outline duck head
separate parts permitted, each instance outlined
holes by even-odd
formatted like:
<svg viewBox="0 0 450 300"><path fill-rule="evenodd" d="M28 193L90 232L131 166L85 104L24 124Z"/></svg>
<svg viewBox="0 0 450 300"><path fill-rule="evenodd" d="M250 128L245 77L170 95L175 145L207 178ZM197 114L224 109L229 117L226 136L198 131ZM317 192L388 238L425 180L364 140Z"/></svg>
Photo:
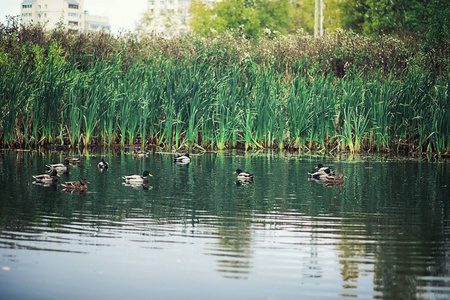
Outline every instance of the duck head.
<svg viewBox="0 0 450 300"><path fill-rule="evenodd" d="M148 172L150 171L145 170L147 171L144 171L142 176L144 177L149 176L153 176Z"/></svg>

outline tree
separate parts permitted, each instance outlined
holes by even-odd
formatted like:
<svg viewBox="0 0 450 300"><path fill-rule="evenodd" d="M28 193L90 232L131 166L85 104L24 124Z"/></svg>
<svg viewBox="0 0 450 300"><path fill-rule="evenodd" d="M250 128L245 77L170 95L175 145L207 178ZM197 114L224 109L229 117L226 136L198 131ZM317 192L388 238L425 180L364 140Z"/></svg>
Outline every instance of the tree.
<svg viewBox="0 0 450 300"><path fill-rule="evenodd" d="M372 35L385 33L390 34L411 34L425 38L433 44L441 44L448 43L450 32L449 26L450 20L450 7L447 0L343 0L338 4L341 23L344 29L352 29L353 31Z"/></svg>
<svg viewBox="0 0 450 300"><path fill-rule="evenodd" d="M277 31L281 33L287 33L290 25L289 8L290 10L289 0L226 0L216 3L215 8L209 8L199 1L193 1L191 12L193 17L190 23L192 30L202 35L209 35L212 31L221 32L230 29L241 30L246 35L250 37L258 37L266 28L272 31Z"/></svg>
<svg viewBox="0 0 450 300"><path fill-rule="evenodd" d="M314 32L314 18L315 0L307 0L303 1L291 1L290 17L291 21L290 32L294 32L299 29L303 29L307 32L311 34Z"/></svg>

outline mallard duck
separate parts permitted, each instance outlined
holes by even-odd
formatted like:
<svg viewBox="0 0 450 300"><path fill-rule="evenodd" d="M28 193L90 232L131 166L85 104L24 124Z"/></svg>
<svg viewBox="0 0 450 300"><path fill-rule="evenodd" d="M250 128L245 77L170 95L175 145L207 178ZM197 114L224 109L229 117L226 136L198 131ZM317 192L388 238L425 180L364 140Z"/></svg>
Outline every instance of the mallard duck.
<svg viewBox="0 0 450 300"><path fill-rule="evenodd" d="M312 178L319 179L323 179L327 178L327 177L332 175L334 173L328 168L325 169L320 171L321 170L312 173L308 173L309 177Z"/></svg>
<svg viewBox="0 0 450 300"><path fill-rule="evenodd" d="M144 184L148 182L148 176L153 176L148 172L150 171L144 171L142 175L130 175L121 177L125 180L125 183L136 184Z"/></svg>
<svg viewBox="0 0 450 300"><path fill-rule="evenodd" d="M326 183L329 184L340 184L344 183L344 178L348 178L342 173L340 173L339 176L329 176L325 178Z"/></svg>
<svg viewBox="0 0 450 300"><path fill-rule="evenodd" d="M319 164L314 168L317 169L317 172L324 171L327 169L329 169L331 173L335 173L336 170L329 167L326 167L322 165L324 164Z"/></svg>
<svg viewBox="0 0 450 300"><path fill-rule="evenodd" d="M72 190L87 190L88 188L87 184L91 183L87 181L88 180L84 178L79 181L66 182L63 184L61 185L63 186L67 189Z"/></svg>
<svg viewBox="0 0 450 300"><path fill-rule="evenodd" d="M32 177L37 181L35 182L44 183L56 183L58 180L59 175L58 174L56 170L54 170L49 174L33 175Z"/></svg>
<svg viewBox="0 0 450 300"><path fill-rule="evenodd" d="M66 157L65 160L68 160L70 164L76 164L80 162L80 159L79 158L71 157Z"/></svg>
<svg viewBox="0 0 450 300"><path fill-rule="evenodd" d="M67 172L70 164L69 160L65 159L63 163L49 164L45 165L51 170L55 170L59 173L63 172Z"/></svg>
<svg viewBox="0 0 450 300"><path fill-rule="evenodd" d="M244 181L248 181L253 180L254 176L255 175L247 172L242 171L241 169L237 169L233 174L238 174L237 177L238 180Z"/></svg>
<svg viewBox="0 0 450 300"><path fill-rule="evenodd" d="M102 158L100 162L98 164L98 168L103 170L107 170L109 166L109 164Z"/></svg>
<svg viewBox="0 0 450 300"><path fill-rule="evenodd" d="M174 162L185 164L191 163L190 162L191 160L188 153L184 154L186 155L179 156L174 158Z"/></svg>
<svg viewBox="0 0 450 300"><path fill-rule="evenodd" d="M134 149L132 155L134 155L132 156L136 158L139 157L144 157L148 155L148 152L143 151Z"/></svg>

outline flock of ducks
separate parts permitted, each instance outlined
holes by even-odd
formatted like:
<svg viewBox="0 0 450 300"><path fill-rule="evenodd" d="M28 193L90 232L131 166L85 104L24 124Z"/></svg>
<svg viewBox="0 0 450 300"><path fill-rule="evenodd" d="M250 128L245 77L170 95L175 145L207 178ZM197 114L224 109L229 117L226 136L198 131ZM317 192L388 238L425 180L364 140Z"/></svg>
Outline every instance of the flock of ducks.
<svg viewBox="0 0 450 300"><path fill-rule="evenodd" d="M62 163L48 164L46 165L49 173L31 176L35 179L35 183L43 185L48 185L57 184L59 177L59 173L64 173L68 172L70 165L74 165L79 162L79 158L66 157ZM134 174L123 176L124 184L131 185L144 185L148 183L148 178L152 176L149 171L145 170L142 175ZM65 188L64 190L69 192L80 191L87 191L89 182L84 178L78 181L70 181L60 184ZM191 160L188 153L183 155L175 157L174 162L181 164L189 164ZM97 166L101 171L105 171L110 167L103 157ZM144 157L148 155L148 152L134 150L132 154L134 158Z"/></svg>
<svg viewBox="0 0 450 300"><path fill-rule="evenodd" d="M62 163L50 164L46 164L49 173L31 176L35 179L36 183L48 185L57 184L59 177L59 173L67 173L70 165L78 164L79 160L78 158L66 157ZM325 167L321 164L318 164L315 171L308 173L309 179L315 181L328 185L340 185L344 183L344 178L348 178L342 173L336 176L336 170L329 167ZM124 184L131 185L146 185L152 176L148 170L145 170L142 175L134 174L123 176ZM89 182L84 178L78 181L70 181L60 184L65 188L64 191L87 191ZM254 174L238 169L233 173L238 175L236 184L250 184L254 182ZM174 158L175 163L187 165L191 162L191 160L188 153ZM102 158L97 166L102 171L109 169L109 164ZM132 154L134 158L148 156L148 152L134 150Z"/></svg>
<svg viewBox="0 0 450 300"><path fill-rule="evenodd" d="M316 181L320 183L324 183L329 186L338 185L342 185L344 182L344 178L348 178L342 173L336 176L336 170L329 167L326 167L319 163L316 167L317 170L308 174L310 179Z"/></svg>

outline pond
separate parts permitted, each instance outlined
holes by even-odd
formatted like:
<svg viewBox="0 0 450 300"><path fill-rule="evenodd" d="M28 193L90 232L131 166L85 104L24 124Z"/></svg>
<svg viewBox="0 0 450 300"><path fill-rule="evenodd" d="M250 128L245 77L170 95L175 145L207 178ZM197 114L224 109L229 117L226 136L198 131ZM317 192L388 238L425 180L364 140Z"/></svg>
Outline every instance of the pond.
<svg viewBox="0 0 450 300"><path fill-rule="evenodd" d="M3 299L332 299L355 297L362 299L448 299L450 295L450 168L449 162L375 156L313 156L265 151L192 154L190 165L174 164L172 154L153 152L143 158L134 158L126 148L122 151L94 151L69 154L80 158L80 162L59 177L59 185L41 186L33 183L32 175L45 173L47 163L61 162L67 154L57 151L0 151L0 266L0 289ZM346 174L345 184L332 186L309 180L307 175L320 162ZM121 176L141 173L148 169L152 175L147 186L125 186ZM85 178L91 183L86 193L66 193L60 183ZM240 185L233 173L237 168L254 173L254 183ZM104 172L99 171L96 164L104 157L110 168Z"/></svg>

